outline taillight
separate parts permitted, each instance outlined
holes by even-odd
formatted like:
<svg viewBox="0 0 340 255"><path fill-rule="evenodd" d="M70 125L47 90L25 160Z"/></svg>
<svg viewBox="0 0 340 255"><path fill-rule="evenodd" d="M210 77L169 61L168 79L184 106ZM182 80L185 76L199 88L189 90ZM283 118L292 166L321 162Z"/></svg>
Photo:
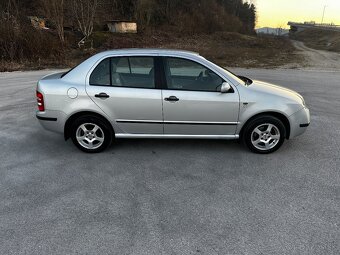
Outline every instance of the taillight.
<svg viewBox="0 0 340 255"><path fill-rule="evenodd" d="M43 94L37 91L36 93L37 99L38 109L39 111L43 111L45 110L44 105L44 103Z"/></svg>

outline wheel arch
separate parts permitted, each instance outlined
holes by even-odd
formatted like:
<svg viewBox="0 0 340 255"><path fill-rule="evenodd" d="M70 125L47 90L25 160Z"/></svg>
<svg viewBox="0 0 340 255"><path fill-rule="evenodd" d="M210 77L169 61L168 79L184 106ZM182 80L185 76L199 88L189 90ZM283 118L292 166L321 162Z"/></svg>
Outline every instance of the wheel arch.
<svg viewBox="0 0 340 255"><path fill-rule="evenodd" d="M109 127L110 127L113 134L114 136L114 129L112 125L108 119L102 115L96 112L90 111L80 111L82 112L77 112L73 114L69 117L65 123L64 130L64 139L67 140L70 138L71 134L70 135L71 127L72 123L78 118L83 116L90 115L98 118L105 122L108 126Z"/></svg>
<svg viewBox="0 0 340 255"><path fill-rule="evenodd" d="M253 120L261 116L272 116L278 118L284 124L286 131L286 139L289 139L291 130L290 129L290 124L289 120L284 114L277 112L270 111L268 112L262 112L252 116L245 122L240 131L240 137L243 137L243 133L247 125Z"/></svg>

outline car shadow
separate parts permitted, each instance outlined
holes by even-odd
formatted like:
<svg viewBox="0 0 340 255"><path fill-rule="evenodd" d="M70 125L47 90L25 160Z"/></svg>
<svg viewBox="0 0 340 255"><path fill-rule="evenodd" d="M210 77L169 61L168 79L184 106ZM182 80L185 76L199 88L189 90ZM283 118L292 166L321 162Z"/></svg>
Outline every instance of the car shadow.
<svg viewBox="0 0 340 255"><path fill-rule="evenodd" d="M203 151L208 149L213 150L231 150L233 151L238 150L242 150L243 145L237 140L226 140L204 139L114 139L112 146L107 150L111 152L114 151L122 151L127 149L131 150L136 149L154 150L158 149L163 150L196 150L203 150Z"/></svg>

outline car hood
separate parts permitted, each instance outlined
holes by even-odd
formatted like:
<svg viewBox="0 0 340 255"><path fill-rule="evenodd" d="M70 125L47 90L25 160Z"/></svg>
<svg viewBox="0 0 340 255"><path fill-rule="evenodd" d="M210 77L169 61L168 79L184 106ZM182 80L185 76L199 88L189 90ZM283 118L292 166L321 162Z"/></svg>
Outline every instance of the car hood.
<svg viewBox="0 0 340 255"><path fill-rule="evenodd" d="M275 96L284 97L298 102L304 104L304 100L302 96L300 94L293 90L283 87L269 83L260 81L254 80L252 84L248 87L253 90L264 93L273 95Z"/></svg>

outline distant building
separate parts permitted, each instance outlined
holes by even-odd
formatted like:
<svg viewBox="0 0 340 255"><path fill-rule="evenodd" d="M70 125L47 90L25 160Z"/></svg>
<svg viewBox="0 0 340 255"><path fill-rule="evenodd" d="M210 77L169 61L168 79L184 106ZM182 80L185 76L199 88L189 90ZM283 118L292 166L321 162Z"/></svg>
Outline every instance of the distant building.
<svg viewBox="0 0 340 255"><path fill-rule="evenodd" d="M113 20L111 21L107 21L106 23L109 31L113 33L137 33L137 22L118 20Z"/></svg>
<svg viewBox="0 0 340 255"><path fill-rule="evenodd" d="M276 28L265 27L263 28L256 29L256 33L259 34L273 35L278 36L284 36L288 35L289 31L288 29Z"/></svg>

